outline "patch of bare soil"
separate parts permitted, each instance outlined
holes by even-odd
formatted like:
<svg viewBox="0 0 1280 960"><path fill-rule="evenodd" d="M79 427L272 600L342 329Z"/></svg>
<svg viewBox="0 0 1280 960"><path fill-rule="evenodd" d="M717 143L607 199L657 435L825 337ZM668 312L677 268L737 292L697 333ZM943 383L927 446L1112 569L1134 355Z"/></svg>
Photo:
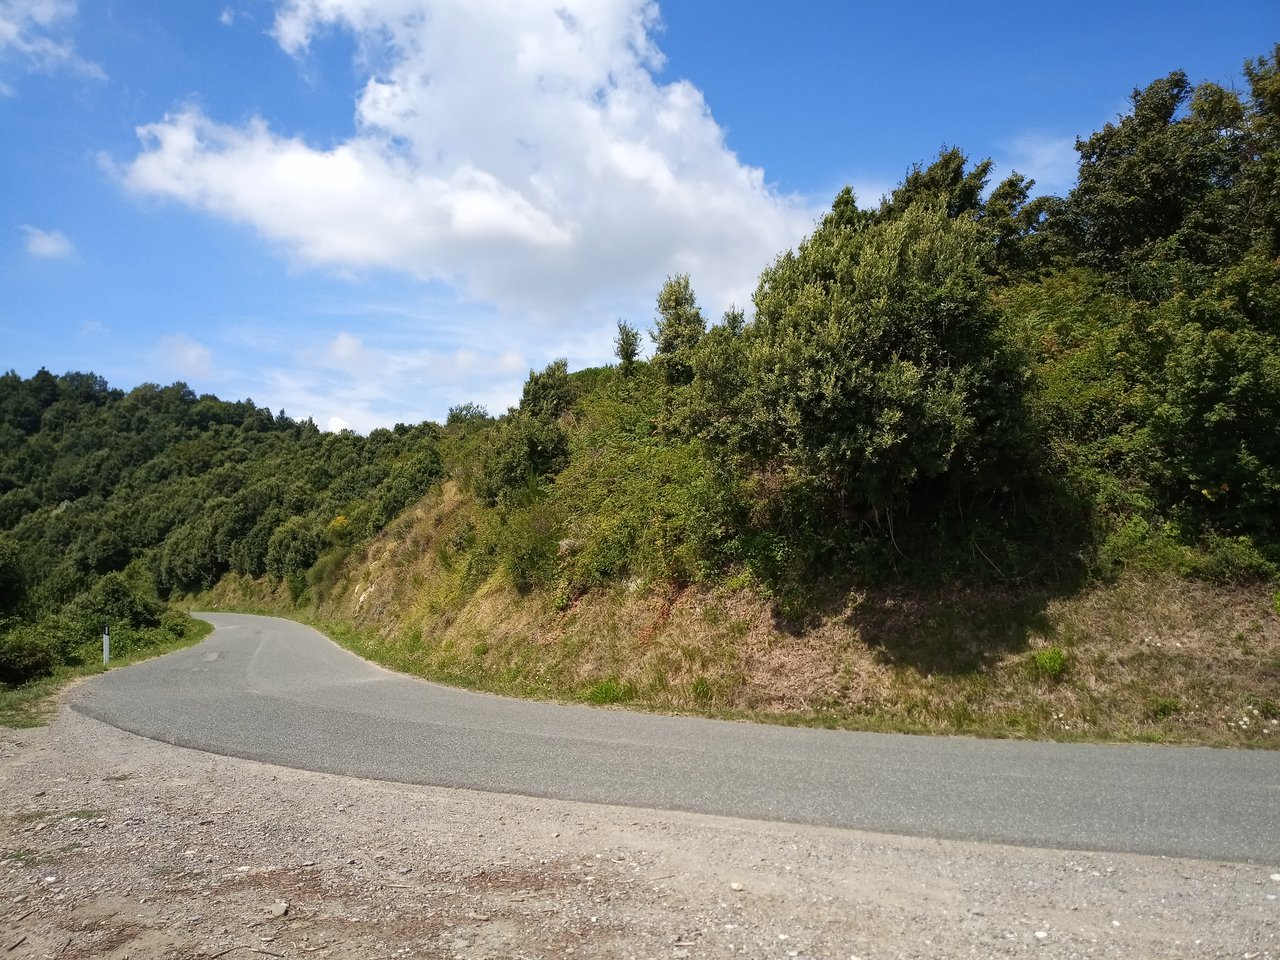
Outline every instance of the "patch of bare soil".
<svg viewBox="0 0 1280 960"><path fill-rule="evenodd" d="M0 732L0 960L27 958L366 958L737 957L926 958L1280 958L1280 867L964 844L363 781L203 754L144 740L64 710L50 729Z"/></svg>

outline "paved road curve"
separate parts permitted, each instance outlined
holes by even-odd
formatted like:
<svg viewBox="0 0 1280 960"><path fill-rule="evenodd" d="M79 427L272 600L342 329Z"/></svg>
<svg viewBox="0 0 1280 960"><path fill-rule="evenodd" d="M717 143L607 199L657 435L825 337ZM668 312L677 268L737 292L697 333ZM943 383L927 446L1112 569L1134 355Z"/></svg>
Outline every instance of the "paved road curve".
<svg viewBox="0 0 1280 960"><path fill-rule="evenodd" d="M395 675L347 653L310 628L279 619L228 614L207 614L217 631L196 647L96 677L73 692L72 708L124 729L170 743L306 769L396 781L957 839L1280 863L1280 755L1273 752L987 741L785 728L526 702L464 692Z"/></svg>

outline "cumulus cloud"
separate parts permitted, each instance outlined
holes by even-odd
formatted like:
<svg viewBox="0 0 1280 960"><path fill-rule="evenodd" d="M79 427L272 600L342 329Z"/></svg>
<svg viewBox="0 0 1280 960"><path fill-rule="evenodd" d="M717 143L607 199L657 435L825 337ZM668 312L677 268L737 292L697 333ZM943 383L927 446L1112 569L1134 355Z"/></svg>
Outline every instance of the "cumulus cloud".
<svg viewBox="0 0 1280 960"><path fill-rule="evenodd" d="M35 257L47 259L59 259L71 256L74 251L74 246L67 236L58 230L44 230L25 224L21 229L25 235L25 247L28 254Z"/></svg>
<svg viewBox="0 0 1280 960"><path fill-rule="evenodd" d="M745 164L731 151L699 90L687 81L660 82L661 54L651 39L659 24L656 4L642 0L282 0L272 30L282 51L302 59L319 33L337 28L355 36L365 77L356 105L356 133L343 143L318 145L273 129L262 119L229 125L188 106L138 130L144 148L121 172L128 187L251 225L302 262L339 268L391 268L427 280L442 280L483 301L549 315L599 304L619 295L651 294L669 273L688 271L704 301L746 303L760 269L811 229L814 212L771 188L761 170Z"/></svg>
<svg viewBox="0 0 1280 960"><path fill-rule="evenodd" d="M99 66L80 58L66 32L77 14L77 3L73 0L0 0L0 59L17 60L30 69L46 71L65 70L99 78L105 76Z"/></svg>

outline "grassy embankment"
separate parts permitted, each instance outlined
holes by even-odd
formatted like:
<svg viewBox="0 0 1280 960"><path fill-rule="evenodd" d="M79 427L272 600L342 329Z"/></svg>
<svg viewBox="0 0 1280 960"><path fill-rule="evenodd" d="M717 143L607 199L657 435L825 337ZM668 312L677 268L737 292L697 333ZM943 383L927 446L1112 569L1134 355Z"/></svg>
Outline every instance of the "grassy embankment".
<svg viewBox="0 0 1280 960"><path fill-rule="evenodd" d="M310 622L353 651L396 670L460 686L519 696L784 723L935 734L1270 747L1280 744L1280 616L1269 588L1216 586L1163 574L1133 574L1058 596L1006 586L957 589L831 589L802 624L784 622L749 583L679 589L636 582L590 592L567 606L545 592L519 593L497 571L476 583L454 535L474 519L474 504L451 484L410 510L365 548L354 551L296 603L284 586L229 577L197 601L204 606L278 614Z"/></svg>
<svg viewBox="0 0 1280 960"><path fill-rule="evenodd" d="M51 675L17 686L0 685L0 727L25 728L42 725L48 721L56 705L56 695L72 681L151 658L196 644L212 631L212 626L204 621L187 618L183 637L157 631L158 640L143 646L122 649L113 647L110 665L105 667L91 651L85 651L79 662L60 666Z"/></svg>

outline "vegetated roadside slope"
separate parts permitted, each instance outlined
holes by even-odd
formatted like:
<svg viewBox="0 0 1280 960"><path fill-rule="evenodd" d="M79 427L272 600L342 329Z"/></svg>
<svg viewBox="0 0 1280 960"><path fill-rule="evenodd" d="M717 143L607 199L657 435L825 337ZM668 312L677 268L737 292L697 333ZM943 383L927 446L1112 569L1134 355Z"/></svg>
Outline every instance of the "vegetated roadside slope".
<svg viewBox="0 0 1280 960"><path fill-rule="evenodd" d="M252 405L197 396L183 385L115 391L93 375L0 375L0 684L19 685L86 658L104 621L138 645L163 628L163 604L215 587L226 602L271 603L327 621L382 660L449 680L528 694L921 730L1272 743L1280 720L1275 587L1280 585L1280 129L1280 46L1244 66L1246 85L1231 90L1174 72L1133 92L1131 111L1079 143L1077 183L1065 197L1038 196L1016 171L991 186L992 164L946 148L870 210L844 189L810 235L762 269L750 316L732 307L717 321L702 314L689 275L670 276L658 292L648 359L637 327L618 321L615 365L570 372L564 358L528 375L519 403L495 418L475 403L453 407L444 422L337 435Z"/></svg>
<svg viewBox="0 0 1280 960"><path fill-rule="evenodd" d="M1064 739L1129 739L1269 747L1280 742L1275 680L1280 666L1280 622L1267 589L1210 585L1166 575L1128 576L1062 596L1012 587L850 589L825 595L803 623L785 622L757 590L744 586L674 588L637 580L590 592L570 603L541 591L517 592L500 572L469 585L465 552L456 546L476 519L479 505L452 483L427 497L346 561L324 598L299 607L283 586L231 576L200 600L216 606L261 609L311 619L355 651L399 670L449 683L510 694L855 728Z"/></svg>

